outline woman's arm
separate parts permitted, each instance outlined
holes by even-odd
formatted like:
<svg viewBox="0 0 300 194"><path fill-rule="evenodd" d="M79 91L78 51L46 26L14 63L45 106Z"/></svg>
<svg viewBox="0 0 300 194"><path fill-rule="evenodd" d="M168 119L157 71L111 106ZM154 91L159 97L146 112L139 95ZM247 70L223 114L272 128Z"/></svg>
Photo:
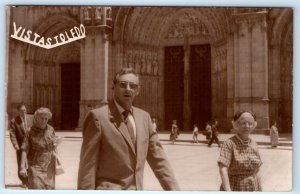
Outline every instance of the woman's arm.
<svg viewBox="0 0 300 194"><path fill-rule="evenodd" d="M258 169L256 173L256 176L259 183L260 189L260 191L263 191L262 185L262 181L260 169Z"/></svg>
<svg viewBox="0 0 300 194"><path fill-rule="evenodd" d="M24 151L22 151L21 156L21 160L20 171L20 175L24 177L27 177L27 171L26 167L27 159L27 153Z"/></svg>
<svg viewBox="0 0 300 194"><path fill-rule="evenodd" d="M225 166L221 164L219 164L219 170L222 181L222 186L225 191L231 191L229 179L228 172L228 168Z"/></svg>

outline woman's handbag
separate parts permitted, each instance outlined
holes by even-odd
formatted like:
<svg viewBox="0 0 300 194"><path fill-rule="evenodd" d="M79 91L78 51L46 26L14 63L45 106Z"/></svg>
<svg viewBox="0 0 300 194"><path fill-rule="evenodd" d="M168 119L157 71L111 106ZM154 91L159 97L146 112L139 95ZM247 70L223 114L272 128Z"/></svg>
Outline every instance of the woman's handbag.
<svg viewBox="0 0 300 194"><path fill-rule="evenodd" d="M57 175L60 175L64 173L64 170L57 156L56 157L55 174Z"/></svg>
<svg viewBox="0 0 300 194"><path fill-rule="evenodd" d="M58 153L56 148L55 148L53 153L55 158L55 175L60 175L64 173L64 170L62 166L60 161L59 160L58 156L57 152Z"/></svg>

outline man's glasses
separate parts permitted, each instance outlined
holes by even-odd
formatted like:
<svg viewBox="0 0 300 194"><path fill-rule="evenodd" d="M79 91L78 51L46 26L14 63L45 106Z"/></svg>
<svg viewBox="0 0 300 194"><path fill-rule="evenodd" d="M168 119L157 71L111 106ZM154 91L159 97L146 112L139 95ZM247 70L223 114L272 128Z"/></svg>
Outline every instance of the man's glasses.
<svg viewBox="0 0 300 194"><path fill-rule="evenodd" d="M130 89L135 90L139 87L139 85L134 83L122 81L120 81L119 80L118 85L121 87L119 88L126 89L129 84Z"/></svg>

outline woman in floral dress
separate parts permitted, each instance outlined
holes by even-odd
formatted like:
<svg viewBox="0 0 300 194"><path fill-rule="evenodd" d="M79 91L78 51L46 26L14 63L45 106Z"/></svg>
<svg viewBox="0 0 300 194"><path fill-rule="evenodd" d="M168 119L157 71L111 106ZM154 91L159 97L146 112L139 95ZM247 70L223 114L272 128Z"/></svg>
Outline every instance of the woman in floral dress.
<svg viewBox="0 0 300 194"><path fill-rule="evenodd" d="M55 169L56 159L54 151L55 151L57 143L53 127L47 124L49 119L52 117L52 114L48 108L41 107L34 114L34 124L31 128L29 133L27 137L25 138L21 148L22 150L21 168L20 173L24 176L28 176L28 189L55 189ZM26 156L28 159L28 173L27 175L26 168Z"/></svg>
<svg viewBox="0 0 300 194"><path fill-rule="evenodd" d="M260 179L259 170L262 163L258 150L256 142L249 137L250 134L257 124L256 120L256 116L252 113L247 111L236 113L232 122L233 126L236 130L237 134L224 142L221 147L220 154L218 161L220 173L222 181L221 188L222 191L262 191L261 183Z"/></svg>

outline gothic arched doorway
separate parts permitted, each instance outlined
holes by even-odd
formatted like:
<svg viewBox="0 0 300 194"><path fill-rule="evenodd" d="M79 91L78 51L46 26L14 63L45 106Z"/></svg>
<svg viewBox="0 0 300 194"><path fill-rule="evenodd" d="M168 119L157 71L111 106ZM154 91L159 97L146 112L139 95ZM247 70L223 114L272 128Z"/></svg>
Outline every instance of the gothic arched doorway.
<svg viewBox="0 0 300 194"><path fill-rule="evenodd" d="M32 87L33 91L32 102L33 111L40 107L46 107L50 109L53 114L53 118L49 123L57 129L69 130L77 128L79 115L79 107L80 87L76 86L77 89L70 99L65 99L62 95L65 89L69 87L69 83L80 83L80 63L80 45L78 41L59 46L48 50L34 46L28 46L26 57L29 66L32 67ZM45 16L46 18L41 17L38 27L34 31L45 37L53 37L66 30L74 27L75 26L79 26L79 22L69 15L53 15L49 12L50 15ZM64 105L64 102L73 102L73 96L77 102L75 102L75 107L71 111L67 107L70 105ZM75 64L76 68L65 69L66 64ZM74 82L69 80L74 76L79 79ZM69 114L73 119L63 116ZM76 120L73 118L75 113Z"/></svg>
<svg viewBox="0 0 300 194"><path fill-rule="evenodd" d="M116 57L112 60L115 69L125 66L134 67L140 75L140 79L142 83L142 89L140 95L136 100L136 104L149 112L154 117L158 118L159 126L159 130L169 130L171 125L170 121L174 119L178 120L183 130L192 130L192 123L198 123L202 129L205 122L213 117L219 120L220 126L227 122L227 104L222 103L227 99L227 64L227 44L226 39L228 35L228 27L226 22L228 19L228 9L190 8L126 8L117 10L114 15L114 53ZM178 51L178 57L172 58L170 52L174 54ZM207 51L202 59L199 54L205 50Z"/></svg>

